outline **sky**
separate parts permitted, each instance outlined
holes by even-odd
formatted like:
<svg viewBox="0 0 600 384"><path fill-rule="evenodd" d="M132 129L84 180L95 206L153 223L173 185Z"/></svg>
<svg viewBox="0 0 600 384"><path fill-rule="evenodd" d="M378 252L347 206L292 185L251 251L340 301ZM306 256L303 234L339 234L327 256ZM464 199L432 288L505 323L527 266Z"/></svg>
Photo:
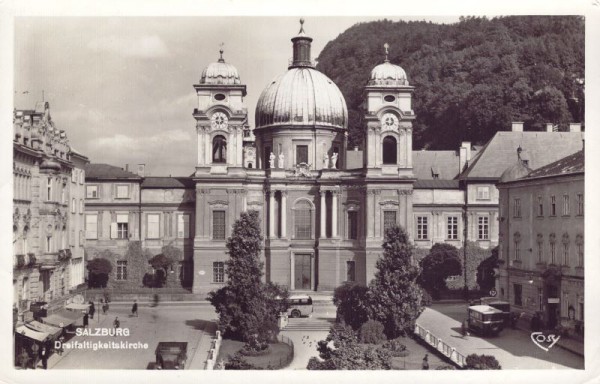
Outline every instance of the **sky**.
<svg viewBox="0 0 600 384"><path fill-rule="evenodd" d="M198 83L203 69L218 58L220 44L224 44L224 59L238 68L242 83L247 85L246 105L248 109L250 126L254 127L254 110L260 93L273 78L285 72L292 53L291 39L299 32L299 17L19 17L15 18L14 75L14 104L16 109L33 109L37 101L49 101L51 116L57 128L66 130L70 145L95 163L106 163L121 167L144 163L148 174L155 176L186 176L193 173L196 162L195 121L191 115L197 101L193 85ZM305 32L313 38L312 54L315 59L325 45L354 24L386 18L397 21L399 17L314 17L305 17ZM427 20L440 23L458 22L458 16L421 17L413 16L401 20Z"/></svg>

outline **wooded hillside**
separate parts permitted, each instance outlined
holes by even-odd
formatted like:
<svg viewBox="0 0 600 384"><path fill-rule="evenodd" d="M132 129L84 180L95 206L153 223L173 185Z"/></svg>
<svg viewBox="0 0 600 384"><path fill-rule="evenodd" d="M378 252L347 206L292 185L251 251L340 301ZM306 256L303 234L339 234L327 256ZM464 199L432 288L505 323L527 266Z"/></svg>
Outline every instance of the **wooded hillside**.
<svg viewBox="0 0 600 384"><path fill-rule="evenodd" d="M456 149L462 140L480 144L487 142L498 130L509 130L512 121L524 121L526 130L543 130L545 123L552 122L565 130L569 122L581 122L584 102L584 19L577 16L512 16L489 19L477 17L461 17L460 22L448 25L425 22L394 22L387 20L357 24L326 45L319 58L317 68L331 78L341 89L348 105L350 145L361 145L363 134L363 91L372 69L384 60L384 42L390 44L389 61L402 67L406 71L410 85L415 86L413 109L417 116L413 133L414 148Z"/></svg>

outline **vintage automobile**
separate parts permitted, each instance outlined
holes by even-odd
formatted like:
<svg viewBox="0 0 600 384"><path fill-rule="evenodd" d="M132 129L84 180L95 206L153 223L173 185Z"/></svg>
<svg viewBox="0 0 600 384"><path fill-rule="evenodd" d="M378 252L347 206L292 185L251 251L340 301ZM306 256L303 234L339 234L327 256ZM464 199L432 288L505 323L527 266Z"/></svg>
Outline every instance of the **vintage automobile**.
<svg viewBox="0 0 600 384"><path fill-rule="evenodd" d="M156 362L155 369L184 369L187 358L187 342L159 342L155 352L156 358Z"/></svg>
<svg viewBox="0 0 600 384"><path fill-rule="evenodd" d="M510 303L506 301L500 300L494 297L480 297L482 298L471 301L470 305L488 305L494 308L501 310L503 313L504 325L506 326L510 325L511 318Z"/></svg>
<svg viewBox="0 0 600 384"><path fill-rule="evenodd" d="M468 311L468 317L467 321L469 329L474 331L482 335L489 335L496 336L504 327L504 312L488 305L475 305L473 306L469 306Z"/></svg>

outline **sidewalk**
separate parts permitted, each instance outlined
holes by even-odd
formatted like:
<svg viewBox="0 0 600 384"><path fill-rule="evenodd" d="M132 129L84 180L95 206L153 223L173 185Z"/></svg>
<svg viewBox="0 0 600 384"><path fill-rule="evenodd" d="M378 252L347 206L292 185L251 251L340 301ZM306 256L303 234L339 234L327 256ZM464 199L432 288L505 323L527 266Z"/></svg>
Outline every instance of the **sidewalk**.
<svg viewBox="0 0 600 384"><path fill-rule="evenodd" d="M582 357L584 357L584 343L573 339L562 337L561 337L557 343L558 346L566 350L578 355Z"/></svg>
<svg viewBox="0 0 600 384"><path fill-rule="evenodd" d="M193 356L188 356L189 362L186 367L186 369L204 370L208 357L211 347L213 338L216 336L217 326L215 322L211 322L205 326L203 334L194 352Z"/></svg>

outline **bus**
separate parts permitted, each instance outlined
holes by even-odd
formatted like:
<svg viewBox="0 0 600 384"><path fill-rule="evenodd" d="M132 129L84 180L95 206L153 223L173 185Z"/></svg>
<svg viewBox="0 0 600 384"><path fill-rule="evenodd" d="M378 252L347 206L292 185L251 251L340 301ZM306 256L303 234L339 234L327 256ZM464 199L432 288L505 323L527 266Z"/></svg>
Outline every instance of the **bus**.
<svg viewBox="0 0 600 384"><path fill-rule="evenodd" d="M477 332L483 335L491 335L496 336L504 327L504 312L488 305L476 305L468 307L468 318L467 320L469 329Z"/></svg>

